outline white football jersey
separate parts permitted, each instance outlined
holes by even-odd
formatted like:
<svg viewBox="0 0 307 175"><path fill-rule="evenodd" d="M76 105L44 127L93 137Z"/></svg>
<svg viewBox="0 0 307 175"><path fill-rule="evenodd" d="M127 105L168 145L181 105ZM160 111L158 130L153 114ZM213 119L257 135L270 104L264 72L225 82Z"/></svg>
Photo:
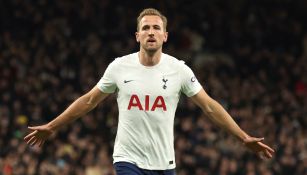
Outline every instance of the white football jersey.
<svg viewBox="0 0 307 175"><path fill-rule="evenodd" d="M184 62L166 54L162 54L161 58L158 64L154 66L144 66L139 61L138 53L134 53L116 59L109 65L100 81L98 82L97 87L104 93L118 92L117 100L119 112L119 118L117 134L115 141L113 157L114 163L123 161L132 163L143 169L154 170L163 170L175 168L174 137L174 119L175 113L181 92L189 97L194 95L199 92L202 87L196 79L192 71Z"/></svg>

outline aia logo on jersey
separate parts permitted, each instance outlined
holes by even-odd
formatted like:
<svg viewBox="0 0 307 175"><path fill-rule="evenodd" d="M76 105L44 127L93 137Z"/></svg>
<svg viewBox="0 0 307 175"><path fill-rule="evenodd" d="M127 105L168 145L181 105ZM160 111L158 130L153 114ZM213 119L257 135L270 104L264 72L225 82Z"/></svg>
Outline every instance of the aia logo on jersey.
<svg viewBox="0 0 307 175"><path fill-rule="evenodd" d="M159 108L160 108L164 111L166 111L167 110L163 96L157 96L154 101L154 102L151 107L150 100L150 96L148 95L145 96L144 107L142 104L138 96L134 94L132 94L128 106L128 110L131 110L131 108L138 108L140 110L150 111L154 111Z"/></svg>

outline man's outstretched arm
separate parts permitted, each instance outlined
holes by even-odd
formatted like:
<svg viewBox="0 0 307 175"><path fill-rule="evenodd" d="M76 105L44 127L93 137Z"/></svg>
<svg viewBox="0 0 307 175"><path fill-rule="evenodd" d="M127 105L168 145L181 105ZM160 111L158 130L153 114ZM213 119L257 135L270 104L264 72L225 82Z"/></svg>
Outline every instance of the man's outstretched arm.
<svg viewBox="0 0 307 175"><path fill-rule="evenodd" d="M191 97L191 98L195 104L196 103L209 118L209 119L222 128L229 132L235 136L248 148L252 151L257 154L263 153L267 158L271 158L274 151L273 149L261 142L265 138L257 138L249 136L248 134L243 131L226 111L220 104L209 96L204 90L205 89L200 89L202 90L195 95Z"/></svg>
<svg viewBox="0 0 307 175"><path fill-rule="evenodd" d="M92 90L80 97L76 100L62 113L57 117L48 123L44 125L36 126L32 127L28 127L32 132L25 137L24 139L27 143L28 144L32 146L37 145L41 146L50 135L59 128L71 122L84 115L88 112L90 111L98 105L98 103L105 99L108 95L109 94L101 92L96 86L92 89Z"/></svg>

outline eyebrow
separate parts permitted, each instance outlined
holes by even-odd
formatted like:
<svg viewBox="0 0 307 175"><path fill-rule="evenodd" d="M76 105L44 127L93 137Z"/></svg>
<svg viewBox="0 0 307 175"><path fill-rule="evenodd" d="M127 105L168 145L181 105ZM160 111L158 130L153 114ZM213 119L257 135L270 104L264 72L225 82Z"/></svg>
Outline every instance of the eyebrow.
<svg viewBox="0 0 307 175"><path fill-rule="evenodd" d="M145 29L150 27L150 25L147 24L141 27L143 28L140 29ZM153 27L157 29L158 28L159 29L163 28L159 25L155 25L157 24L151 26L154 26Z"/></svg>

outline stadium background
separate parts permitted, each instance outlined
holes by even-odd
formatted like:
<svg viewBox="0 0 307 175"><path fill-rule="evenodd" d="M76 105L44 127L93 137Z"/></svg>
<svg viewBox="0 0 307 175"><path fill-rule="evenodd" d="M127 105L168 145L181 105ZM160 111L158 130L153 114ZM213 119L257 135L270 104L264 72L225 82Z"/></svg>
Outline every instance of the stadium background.
<svg viewBox="0 0 307 175"><path fill-rule="evenodd" d="M177 175L307 175L307 140L306 136L307 110L307 2L303 0L234 0L190 1L184 0L168 1L158 0L154 1L82 0L49 1L13 0L8 1L0 0L0 150L0 175L51 175L55 174L70 175L114 175L111 157L117 123L117 108L114 94L93 111L72 124L63 128L41 148L27 146L22 139L27 132L27 126L45 123L55 117L75 99L93 87L99 80L108 64L116 57L139 50L134 35L136 28L136 17L143 7L155 7L162 11L169 19L169 40L164 48L165 52L184 60L191 67L209 94L224 106L244 130L255 136L265 136L265 142L277 149L273 160L261 161L248 151L230 135L215 126L203 116L200 110L185 97L181 100L176 115L175 126Z"/></svg>

